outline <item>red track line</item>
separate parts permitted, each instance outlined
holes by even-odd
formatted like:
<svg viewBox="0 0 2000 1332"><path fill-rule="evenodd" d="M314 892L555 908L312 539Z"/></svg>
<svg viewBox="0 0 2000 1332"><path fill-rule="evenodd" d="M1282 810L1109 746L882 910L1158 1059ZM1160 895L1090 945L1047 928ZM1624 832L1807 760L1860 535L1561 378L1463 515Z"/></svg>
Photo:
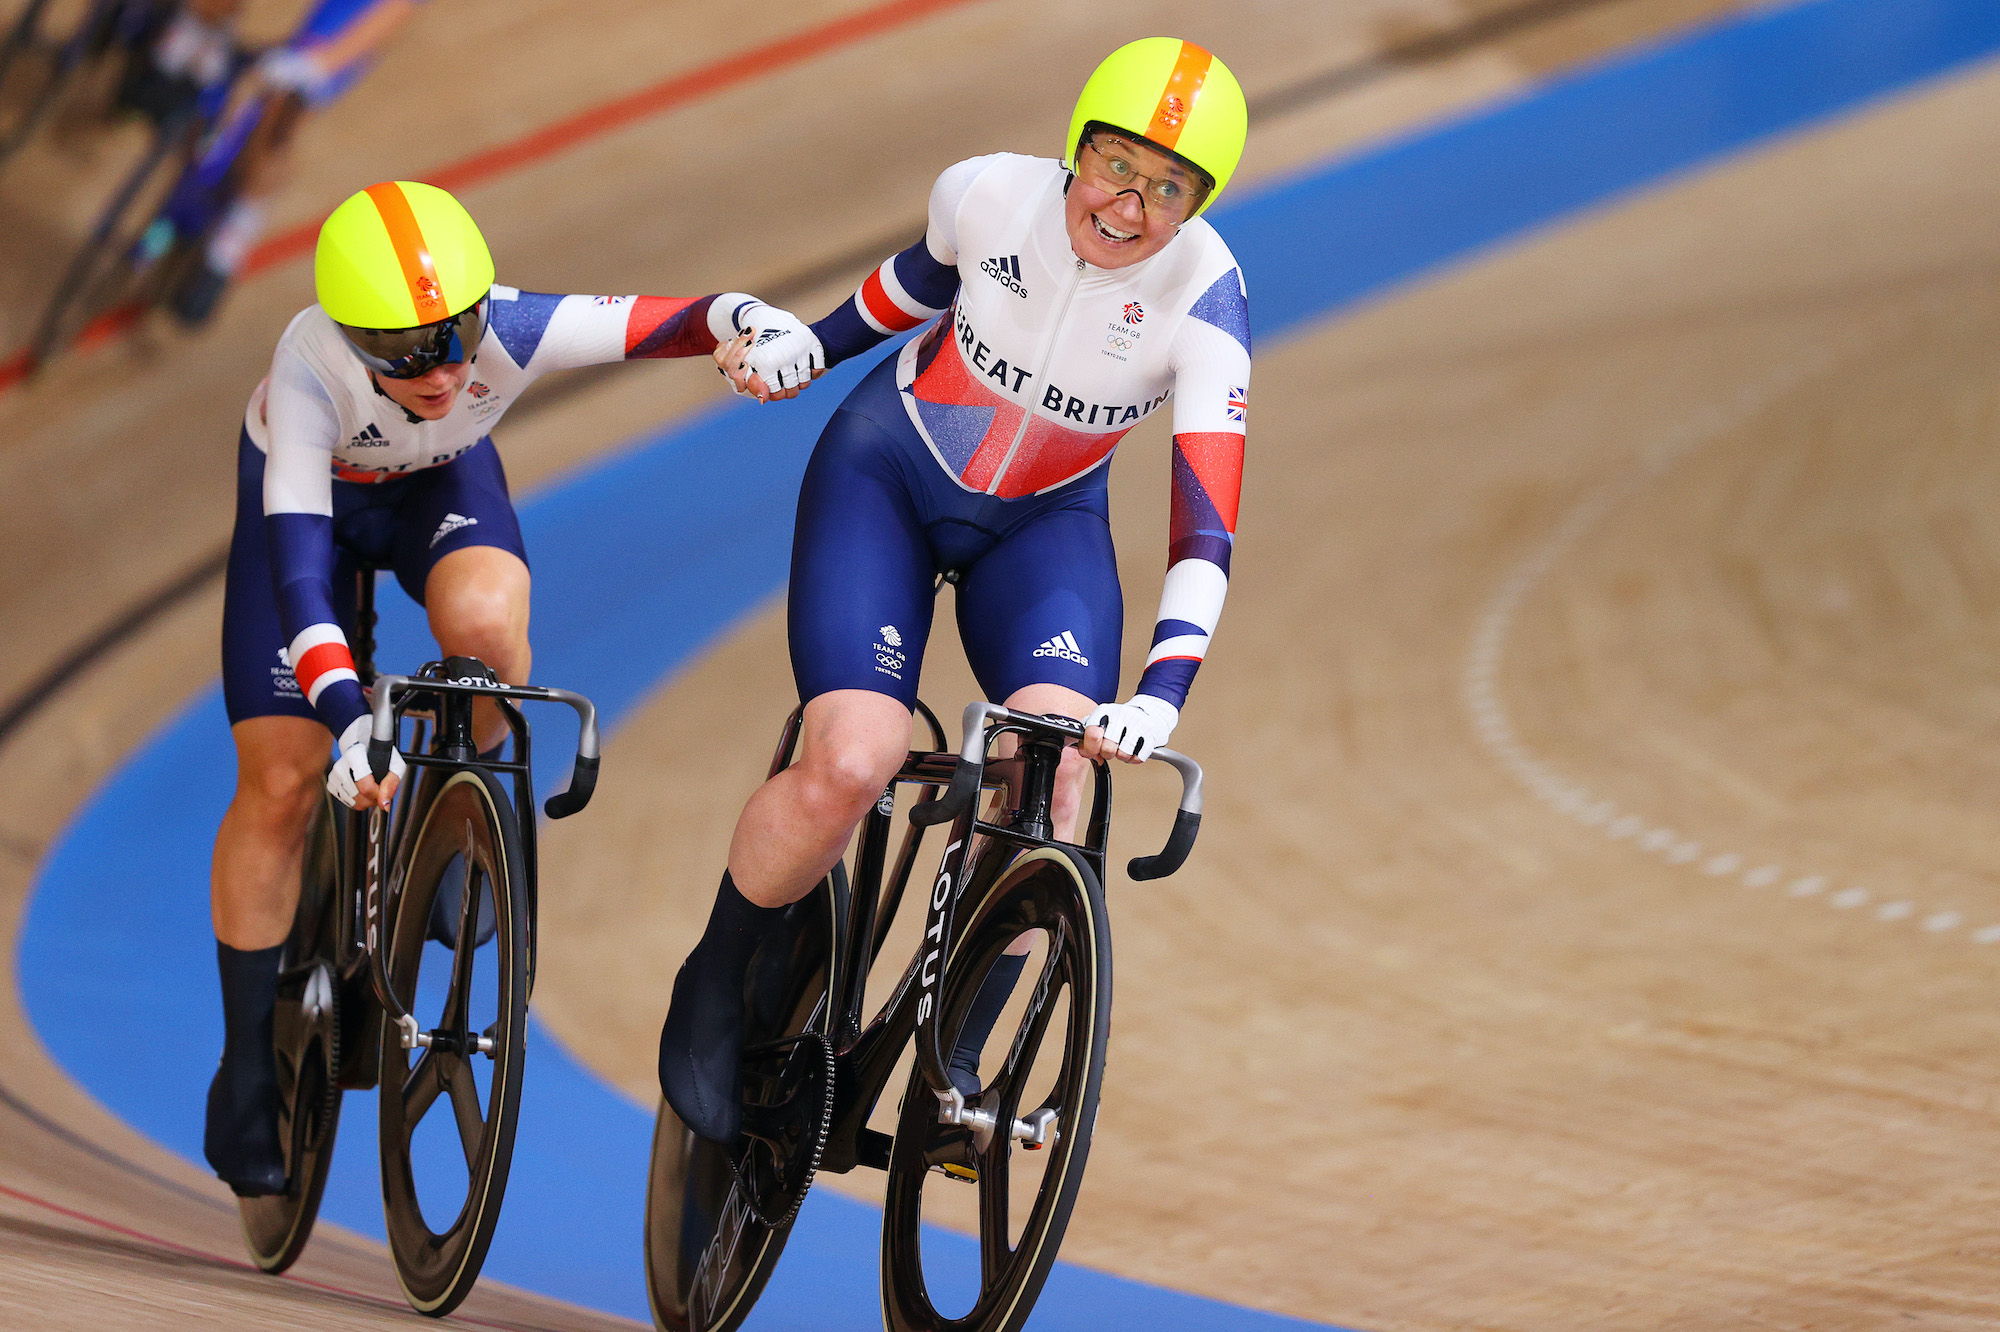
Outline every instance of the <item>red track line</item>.
<svg viewBox="0 0 2000 1332"><path fill-rule="evenodd" d="M578 113L540 129L433 170L424 177L425 182L453 191L469 188L634 123L942 11L970 4L974 0L888 0L882 3L712 63ZM265 240L248 257L242 274L246 277L304 254L314 246L320 222L316 220Z"/></svg>
<svg viewBox="0 0 2000 1332"><path fill-rule="evenodd" d="M580 143L937 13L971 4L975 0L886 0L875 5L712 63L601 104L429 172L423 180L451 191L469 188L516 169L550 158ZM237 281L305 255L313 248L321 220L313 220L267 239L249 254ZM76 345L86 348L120 332L135 318L133 310L119 309L97 319L80 334ZM25 349L0 364L0 394L20 382L33 369Z"/></svg>
<svg viewBox="0 0 2000 1332"><path fill-rule="evenodd" d="M197 1258L231 1269L252 1273L260 1273L254 1264L180 1243L76 1210L0 1183L0 1194L78 1222L145 1243L182 1256ZM280 1279L313 1289L390 1310L401 1311L408 1307L400 1302L286 1272ZM456 1313L452 1320L465 1325L494 1329L498 1332L519 1332L522 1324L494 1322Z"/></svg>

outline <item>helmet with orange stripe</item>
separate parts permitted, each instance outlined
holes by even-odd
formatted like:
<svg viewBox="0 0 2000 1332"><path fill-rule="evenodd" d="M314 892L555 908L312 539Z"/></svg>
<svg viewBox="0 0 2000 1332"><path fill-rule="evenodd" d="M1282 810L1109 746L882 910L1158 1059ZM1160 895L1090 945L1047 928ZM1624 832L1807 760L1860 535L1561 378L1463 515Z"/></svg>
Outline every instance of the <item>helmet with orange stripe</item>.
<svg viewBox="0 0 2000 1332"><path fill-rule="evenodd" d="M344 201L322 225L315 252L315 284L319 304L341 329L362 360L380 376L413 380L444 364L472 361L484 334L495 267L485 241L467 211L447 192L426 184L394 180L373 185Z"/></svg>
<svg viewBox="0 0 2000 1332"><path fill-rule="evenodd" d="M1199 214L1222 192L1241 158L1247 135L1247 107L1241 87L1226 65L1203 47L1177 39L1158 37L1137 40L1116 50L1097 67L1083 89L1070 121L1065 163L1074 174L1087 140L1102 129L1137 137L1195 170L1204 186L1198 198L1173 199L1169 182L1148 182L1148 200L1188 218Z"/></svg>

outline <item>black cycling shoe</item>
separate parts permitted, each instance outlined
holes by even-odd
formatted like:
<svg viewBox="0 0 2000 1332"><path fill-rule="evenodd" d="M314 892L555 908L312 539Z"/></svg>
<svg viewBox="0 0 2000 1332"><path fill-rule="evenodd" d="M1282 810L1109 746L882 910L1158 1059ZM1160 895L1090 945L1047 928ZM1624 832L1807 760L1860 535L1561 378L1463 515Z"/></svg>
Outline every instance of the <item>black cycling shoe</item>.
<svg viewBox="0 0 2000 1332"><path fill-rule="evenodd" d="M266 1061L274 1066L260 1070L232 1069L226 1056L212 1081L207 1098L204 1155L217 1174L240 1198L283 1194L288 1180L278 1133L278 1099L275 1067L267 1049Z"/></svg>
<svg viewBox="0 0 2000 1332"><path fill-rule="evenodd" d="M181 324L190 328L201 327L209 321L231 281L231 276L216 269L205 259L184 278L173 293L170 302L172 311Z"/></svg>
<svg viewBox="0 0 2000 1332"><path fill-rule="evenodd" d="M661 1091L683 1123L702 1138L728 1146L738 1137L741 1117L740 1065L746 1027L746 978L753 955L785 918L787 907L760 907L742 896L725 870L704 935L678 973L658 1050Z"/></svg>
<svg viewBox="0 0 2000 1332"><path fill-rule="evenodd" d="M457 946L461 906L467 879L464 857L456 857L447 865L433 901L427 931L427 938L454 950ZM480 892L477 907L474 947L483 946L493 938L497 925L491 889Z"/></svg>
<svg viewBox="0 0 2000 1332"><path fill-rule="evenodd" d="M661 1031L658 1072L663 1095L684 1124L698 1136L726 1146L734 1142L740 1132L741 1110L740 1068L745 1012L738 983L733 1003L723 988L703 983L696 958L692 956L677 975L669 1013Z"/></svg>
<svg viewBox="0 0 2000 1332"><path fill-rule="evenodd" d="M985 1044L1008 1000L1012 996L1027 960L1026 955L1003 954L991 966L974 998L948 1062L947 1071L954 1087L969 1101L982 1090L979 1068Z"/></svg>
<svg viewBox="0 0 2000 1332"><path fill-rule="evenodd" d="M273 1035L275 993L282 946L242 951L217 941L217 957L222 990L225 1037L224 1052L207 1097L204 1154L220 1178L240 1196L253 1197L283 1193L287 1184L278 1130L279 1101Z"/></svg>

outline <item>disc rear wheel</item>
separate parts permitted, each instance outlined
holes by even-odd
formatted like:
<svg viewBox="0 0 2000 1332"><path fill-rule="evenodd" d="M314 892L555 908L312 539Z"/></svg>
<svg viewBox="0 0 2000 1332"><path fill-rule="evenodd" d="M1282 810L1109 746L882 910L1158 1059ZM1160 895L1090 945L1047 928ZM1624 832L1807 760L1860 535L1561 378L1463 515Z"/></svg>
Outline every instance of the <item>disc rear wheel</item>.
<svg viewBox="0 0 2000 1332"><path fill-rule="evenodd" d="M315 815L308 831L299 905L281 960L274 1023L274 1038L280 1097L279 1132L287 1169L287 1188L281 1195L238 1199L245 1240L253 1261L267 1273L282 1273L297 1259L310 1237L329 1171L342 1099L337 1077L341 1056L337 942L338 840L342 819L328 796Z"/></svg>
<svg viewBox="0 0 2000 1332"><path fill-rule="evenodd" d="M848 906L848 884L843 866L837 866L826 882L790 909L784 922L753 958L748 982L751 1018L744 1072L758 1106L746 1107L746 1134L734 1150L697 1138L663 1101L658 1112L649 1174L645 1242L647 1282L655 1324L668 1332L729 1332L744 1321L774 1269L818 1159L831 1089L831 1058L825 1039L828 1021L829 959Z"/></svg>

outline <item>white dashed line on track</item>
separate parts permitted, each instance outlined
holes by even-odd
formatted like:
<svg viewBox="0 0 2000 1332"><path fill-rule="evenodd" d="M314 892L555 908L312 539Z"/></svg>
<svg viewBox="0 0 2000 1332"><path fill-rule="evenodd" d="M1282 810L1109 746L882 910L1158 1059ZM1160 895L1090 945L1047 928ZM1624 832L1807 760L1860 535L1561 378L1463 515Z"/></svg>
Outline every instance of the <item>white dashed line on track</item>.
<svg viewBox="0 0 2000 1332"><path fill-rule="evenodd" d="M1478 619L1465 666L1462 698L1480 743L1513 777L1550 808L1617 841L1632 840L1638 849L1674 865L1691 866L1709 879L1734 879L1746 888L1763 889L1785 882L1785 896L1850 912L1871 902L1871 889L1856 885L1836 889L1828 875L1750 859L1738 851L1711 847L1604 798L1532 750L1518 734L1499 687L1499 669L1516 615L1523 603L1570 549L1612 511L1631 499L1697 449L1739 425L1835 361L1833 357L1797 366L1695 415L1644 456L1634 468L1587 493L1564 516L1546 540L1507 576ZM1962 911L1948 908L1926 909L1911 900L1897 899L1877 904L1871 916L1887 924L1913 920L1928 934L1949 934L1966 924ZM2000 943L2000 924L1989 924L1962 935L1980 946Z"/></svg>

